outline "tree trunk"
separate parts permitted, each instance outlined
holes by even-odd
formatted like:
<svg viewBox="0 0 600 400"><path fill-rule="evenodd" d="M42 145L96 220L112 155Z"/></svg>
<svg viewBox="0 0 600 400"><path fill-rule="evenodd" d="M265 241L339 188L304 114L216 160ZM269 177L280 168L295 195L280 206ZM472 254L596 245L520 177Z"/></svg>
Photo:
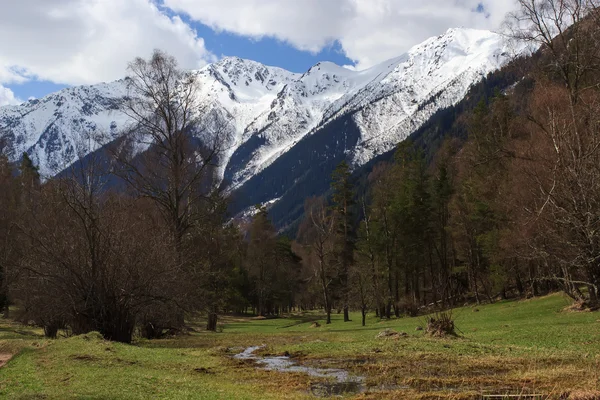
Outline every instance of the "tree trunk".
<svg viewBox="0 0 600 400"><path fill-rule="evenodd" d="M598 297L597 292L595 286L591 285L588 285L589 301L590 306L591 306L595 307L598 303Z"/></svg>
<svg viewBox="0 0 600 400"><path fill-rule="evenodd" d="M130 318L127 316L123 316L123 318L117 318L111 321L106 321L105 325L100 331L104 338L108 340L113 341L130 344L132 340L134 325Z"/></svg>
<svg viewBox="0 0 600 400"><path fill-rule="evenodd" d="M522 297L524 294L524 288L520 275L518 271L518 266L515 266L516 270L515 278L516 286L520 296Z"/></svg>
<svg viewBox="0 0 600 400"><path fill-rule="evenodd" d="M395 273L394 294L394 313L397 318L401 315L399 304L400 303L399 274L398 270L396 269ZM408 282L408 278L406 274L406 282ZM406 286L404 290L408 291Z"/></svg>
<svg viewBox="0 0 600 400"><path fill-rule="evenodd" d="M264 300L262 290L259 289L258 300L258 316L265 316L265 309Z"/></svg>
<svg viewBox="0 0 600 400"><path fill-rule="evenodd" d="M217 313L213 311L208 314L207 325L207 326L206 330L216 332L217 330L217 325L218 317Z"/></svg>
<svg viewBox="0 0 600 400"><path fill-rule="evenodd" d="M44 331L44 336L48 338L55 339L57 338L58 330L59 329L57 324L49 323L51 324L46 325L43 327Z"/></svg>

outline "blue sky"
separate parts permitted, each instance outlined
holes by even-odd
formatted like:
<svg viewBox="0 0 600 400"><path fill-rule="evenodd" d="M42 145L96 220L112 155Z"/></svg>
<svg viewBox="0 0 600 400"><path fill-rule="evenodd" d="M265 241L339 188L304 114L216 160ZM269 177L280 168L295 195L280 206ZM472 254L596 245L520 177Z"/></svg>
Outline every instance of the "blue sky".
<svg viewBox="0 0 600 400"><path fill-rule="evenodd" d="M515 0L100 0L24 0L0 1L0 37L11 39L0 41L0 105L16 104L31 97L39 98L70 85L93 84L125 77L127 63L137 56L148 57L155 47L165 50L177 58L183 68L198 68L225 56L237 56L280 67L295 72L303 72L319 61L330 61L340 65L351 65L358 69L364 69L401 54L429 37L444 33L447 29L461 26L479 29L498 29L507 12L514 9Z"/></svg>
<svg viewBox="0 0 600 400"><path fill-rule="evenodd" d="M196 23L194 27L200 36L204 38L207 49L218 55L229 56L237 56L242 58L251 59L267 65L277 66L295 72L304 72L319 61L330 61L340 65L350 65L355 64L344 53L338 41L315 53L299 50L284 42L271 38L252 39L229 33L223 32L217 33L207 26Z"/></svg>
<svg viewBox="0 0 600 400"><path fill-rule="evenodd" d="M31 98L31 97L40 98L46 95L57 91L66 87L67 85L62 84L58 84L46 81L31 80L23 83L16 84L12 84L4 85L8 88L11 89L18 98L25 100Z"/></svg>

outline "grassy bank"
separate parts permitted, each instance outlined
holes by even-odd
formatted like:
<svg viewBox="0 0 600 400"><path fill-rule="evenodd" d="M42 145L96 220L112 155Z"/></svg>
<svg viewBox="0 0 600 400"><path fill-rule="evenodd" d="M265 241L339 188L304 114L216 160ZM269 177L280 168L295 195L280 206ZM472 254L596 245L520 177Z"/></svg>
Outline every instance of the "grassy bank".
<svg viewBox="0 0 600 400"><path fill-rule="evenodd" d="M0 371L0 397L12 399L149 399L256 399L311 398L310 385L320 379L301 374L259 370L251 362L235 360L229 357L249 345L267 345L259 351L264 354L290 353L300 364L340 368L365 377L365 392L347 397L378 399L383 398L434 398L463 399L480 398L482 393L511 392L542 393L556 399L571 393L571 399L600 389L600 314L588 312L566 312L562 310L570 303L560 294L524 301L507 301L475 308L467 307L455 310L454 314L459 333L457 338L431 339L415 328L424 325L424 318L404 318L381 322L372 317L361 328L359 314L346 324L336 314L331 325L311 329L311 322L321 316L314 314L275 319L226 318L223 333L198 332L176 338L150 341L139 340L133 345L110 343L93 334L51 341L43 339L40 331L4 321L0 327L0 353L15 355ZM408 333L406 337L376 338L377 333L387 328Z"/></svg>

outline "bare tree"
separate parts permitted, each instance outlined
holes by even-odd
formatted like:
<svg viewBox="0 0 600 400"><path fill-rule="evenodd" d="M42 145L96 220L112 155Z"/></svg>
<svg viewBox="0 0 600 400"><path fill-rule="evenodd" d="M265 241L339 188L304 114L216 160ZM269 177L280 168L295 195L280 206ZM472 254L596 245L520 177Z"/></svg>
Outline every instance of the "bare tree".
<svg viewBox="0 0 600 400"><path fill-rule="evenodd" d="M163 218L164 222L170 231L176 256L170 268L188 276L190 282L202 275L194 273L192 254L197 252L188 251L187 246L193 246L192 230L206 215L207 210L211 209L217 187L215 174L220 154L227 139L228 126L221 117L204 106L200 99L199 86L196 73L179 69L176 59L157 49L149 60L138 58L129 64L128 86L129 95L124 112L134 121L124 140L112 149L116 162L116 172L128 185L135 196L150 199ZM190 310L198 307L200 301L189 292L186 309ZM179 326L184 324L183 309L178 314ZM150 320L148 326L154 325Z"/></svg>
<svg viewBox="0 0 600 400"><path fill-rule="evenodd" d="M170 236L154 209L144 204L147 200L130 198L110 192L108 185L110 173L102 154L93 153L85 159L82 158L61 176L44 184L35 202L29 202L18 225L24 248L20 264L22 270L14 291L22 306L22 318L44 327L47 336L55 337L59 329L66 328L75 334L97 330L110 340L130 342L136 325L147 312L171 308L178 300L181 277L168 268L174 255L167 245Z"/></svg>
<svg viewBox="0 0 600 400"><path fill-rule="evenodd" d="M510 36L520 41L532 43L537 47L541 47L542 53L549 57L541 58L547 63L542 63L547 72L555 73L560 79L569 91L571 102L576 103L580 92L591 87L598 87L598 81L589 81L588 74L600 72L600 1L596 0L518 0L519 8L507 18L506 24Z"/></svg>
<svg viewBox="0 0 600 400"><path fill-rule="evenodd" d="M594 304L598 303L600 280L600 140L599 136L600 118L600 93L588 91L580 96L580 100L574 107L570 107L570 93L562 87L555 85L537 88L534 93L530 108L528 127L535 145L523 150L528 159L532 161L523 164L525 172L530 180L531 200L526 206L530 216L526 223L536 226L544 234L533 238L529 244L546 264L555 266L551 276L544 277L559 282L567 294L580 301L588 301ZM588 285L588 295L582 293L578 288L583 284Z"/></svg>
<svg viewBox="0 0 600 400"><path fill-rule="evenodd" d="M14 175L14 170L6 157L3 153L0 145L0 309L3 310L5 319L9 317L9 307L10 303L9 294L10 285L17 271L15 267L19 257L19 253L17 233L15 227L15 223L18 218L18 182Z"/></svg>
<svg viewBox="0 0 600 400"><path fill-rule="evenodd" d="M305 216L298 234L299 239L305 246L309 248L309 252L314 271L314 275L319 282L324 303L324 307L327 315L327 324L331 323L332 296L331 289L331 285L336 275L336 268L334 238L336 227L336 223L323 198L308 198L305 203Z"/></svg>
<svg viewBox="0 0 600 400"><path fill-rule="evenodd" d="M363 219L360 226L355 257L357 261L351 271L354 292L359 294L360 308L362 312L362 322L364 327L368 307L373 299L377 315L385 308L383 304L381 282L381 274L372 224L372 218L371 211L367 206L366 198L362 197L361 202L363 215Z"/></svg>
<svg viewBox="0 0 600 400"><path fill-rule="evenodd" d="M538 84L532 95L524 125L530 137L528 144L515 148L518 158L513 162L527 178L529 191L522 204L529 232L534 228L538 235L525 235L532 255L542 261L547 275L539 278L558 282L569 295L582 302L598 303L598 286L600 282L600 240L598 236L600 200L598 193L600 146L598 130L600 75L600 2L596 0L519 0L519 10L510 16L507 24L513 37L537 44L541 49L538 63L542 69L534 72ZM588 295L584 294L579 288L585 283L588 287Z"/></svg>
<svg viewBox="0 0 600 400"><path fill-rule="evenodd" d="M138 58L129 64L128 86L129 92L125 113L134 121L124 142L115 151L118 163L117 173L126 181L138 196L151 199L157 206L171 230L178 255L182 255L183 237L194 224L201 213L201 204L214 188L213 175L225 138L226 130L222 122L201 105L199 98L199 85L196 73L179 69L176 59L157 49L149 60Z"/></svg>

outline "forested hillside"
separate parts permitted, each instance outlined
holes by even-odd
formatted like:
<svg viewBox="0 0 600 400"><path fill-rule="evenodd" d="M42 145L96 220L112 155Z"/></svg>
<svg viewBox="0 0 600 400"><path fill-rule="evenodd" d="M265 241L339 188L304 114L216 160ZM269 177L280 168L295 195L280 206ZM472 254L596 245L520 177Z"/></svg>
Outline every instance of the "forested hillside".
<svg viewBox="0 0 600 400"><path fill-rule="evenodd" d="M597 229L600 222L597 196L599 103L599 48L596 38L600 26L596 7L584 12L565 3L549 3L539 9L523 3L518 28L514 25L513 36L540 44L540 51L529 58L518 60L472 88L468 96L456 106L441 110L394 153L381 158L367 169L355 172L354 216L354 284L331 289L331 294L355 289L360 306L377 310L381 316L416 314L422 306L433 304L448 306L468 300L480 302L515 296L534 296L561 289L584 307L597 307L598 270ZM336 220L336 213L314 213L312 205L306 205L305 225L324 226L328 218ZM331 254L336 254L335 238L341 233L331 225ZM315 215L323 218L315 223Z"/></svg>

